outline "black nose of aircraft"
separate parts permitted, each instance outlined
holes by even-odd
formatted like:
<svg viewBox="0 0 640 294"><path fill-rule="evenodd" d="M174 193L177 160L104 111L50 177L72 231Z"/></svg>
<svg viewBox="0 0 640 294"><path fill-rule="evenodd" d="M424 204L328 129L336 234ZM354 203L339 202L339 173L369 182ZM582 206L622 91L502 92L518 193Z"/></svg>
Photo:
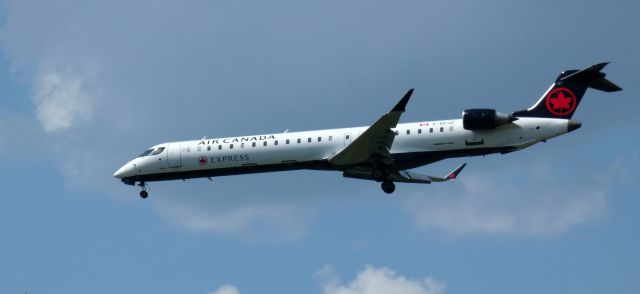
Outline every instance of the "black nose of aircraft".
<svg viewBox="0 0 640 294"><path fill-rule="evenodd" d="M568 123L568 132L571 132L581 127L581 122L574 120L569 120Z"/></svg>

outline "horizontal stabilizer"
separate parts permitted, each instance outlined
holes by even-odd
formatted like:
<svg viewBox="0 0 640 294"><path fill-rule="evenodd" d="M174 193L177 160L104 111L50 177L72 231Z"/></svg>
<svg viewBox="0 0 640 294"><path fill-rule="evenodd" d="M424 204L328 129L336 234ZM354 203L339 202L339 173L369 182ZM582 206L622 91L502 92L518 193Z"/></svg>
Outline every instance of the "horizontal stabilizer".
<svg viewBox="0 0 640 294"><path fill-rule="evenodd" d="M603 91L608 92L614 92L622 90L621 88L605 78L606 74L600 71L606 66L610 63L607 62L596 64L584 69L575 72L561 78L560 81L568 81L581 83L585 84L589 87Z"/></svg>
<svg viewBox="0 0 640 294"><path fill-rule="evenodd" d="M620 91L623 89L620 87L603 77L603 78L598 79L593 81L589 83L589 87L606 92L613 92Z"/></svg>

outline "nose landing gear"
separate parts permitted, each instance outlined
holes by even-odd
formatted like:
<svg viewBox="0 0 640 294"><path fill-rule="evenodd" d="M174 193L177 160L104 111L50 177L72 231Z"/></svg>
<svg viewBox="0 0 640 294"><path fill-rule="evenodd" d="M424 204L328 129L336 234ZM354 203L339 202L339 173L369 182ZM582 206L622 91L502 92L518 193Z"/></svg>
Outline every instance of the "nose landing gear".
<svg viewBox="0 0 640 294"><path fill-rule="evenodd" d="M146 199L148 196L148 192L146 190L147 187L145 182L141 182L137 185L140 186L142 189L139 194L141 198Z"/></svg>
<svg viewBox="0 0 640 294"><path fill-rule="evenodd" d="M393 193L395 190L395 185L392 181L388 180L383 180L381 186L382 190L386 193L389 194Z"/></svg>

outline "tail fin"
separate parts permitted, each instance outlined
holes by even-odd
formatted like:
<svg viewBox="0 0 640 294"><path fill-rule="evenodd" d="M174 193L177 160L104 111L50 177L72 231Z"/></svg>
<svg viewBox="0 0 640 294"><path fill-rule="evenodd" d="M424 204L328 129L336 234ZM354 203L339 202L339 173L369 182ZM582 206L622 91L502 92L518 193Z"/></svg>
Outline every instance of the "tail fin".
<svg viewBox="0 0 640 294"><path fill-rule="evenodd" d="M517 111L512 114L515 117L534 117L557 118L570 119L586 91L588 87L607 92L613 92L623 90L605 78L606 74L600 71L609 63L605 62L591 66L581 70L567 70L562 72L544 95L540 98L536 104L527 110Z"/></svg>

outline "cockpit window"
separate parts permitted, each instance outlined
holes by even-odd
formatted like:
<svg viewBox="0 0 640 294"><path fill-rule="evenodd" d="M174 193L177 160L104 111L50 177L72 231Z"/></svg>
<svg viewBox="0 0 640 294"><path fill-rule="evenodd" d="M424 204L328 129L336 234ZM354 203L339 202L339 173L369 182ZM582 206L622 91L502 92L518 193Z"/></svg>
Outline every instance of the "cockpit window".
<svg viewBox="0 0 640 294"><path fill-rule="evenodd" d="M151 154L152 155L157 155L163 152L165 148L166 147L158 147L160 148L156 148Z"/></svg>
<svg viewBox="0 0 640 294"><path fill-rule="evenodd" d="M143 157L148 155L152 152L154 151L153 147L152 149L147 150L140 155L139 157Z"/></svg>

